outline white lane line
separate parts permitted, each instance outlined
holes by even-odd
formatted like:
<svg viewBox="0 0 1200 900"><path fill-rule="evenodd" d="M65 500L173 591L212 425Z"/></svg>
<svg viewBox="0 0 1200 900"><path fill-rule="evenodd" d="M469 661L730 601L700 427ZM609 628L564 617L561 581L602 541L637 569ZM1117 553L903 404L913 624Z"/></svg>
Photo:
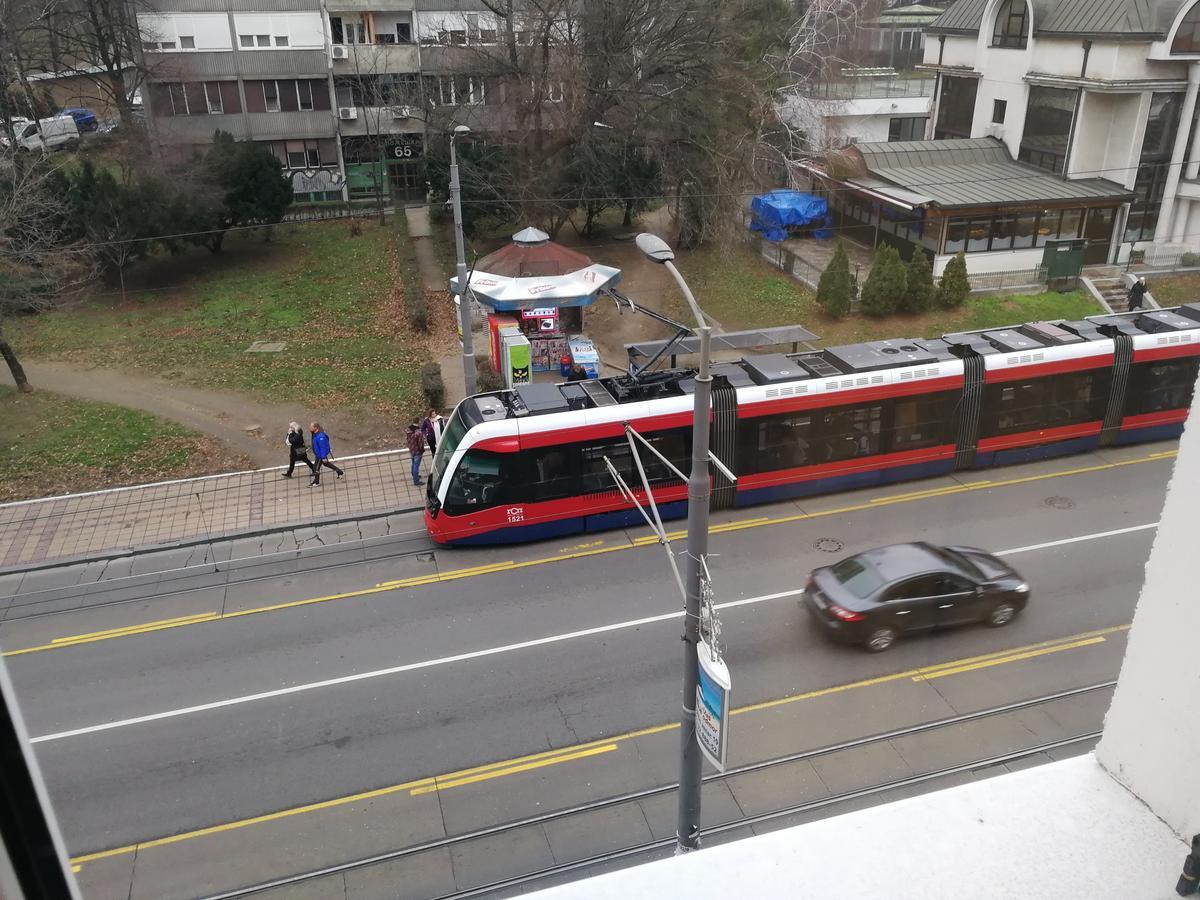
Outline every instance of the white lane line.
<svg viewBox="0 0 1200 900"><path fill-rule="evenodd" d="M1160 522L1154 522L1146 524L1103 532L1085 535L1032 545L996 552L996 556L1006 556L1052 548L1077 543L1157 528Z"/></svg>
<svg viewBox="0 0 1200 900"><path fill-rule="evenodd" d="M30 743L49 742L141 724L168 719L341 685L461 662L682 618L682 610L669 613L636 619L418 662L308 683L125 719L34 737ZM1157 527L1157 522L1002 551L996 555L1004 556L1104 538ZM799 595L802 588L717 604L718 610L756 604Z"/></svg>

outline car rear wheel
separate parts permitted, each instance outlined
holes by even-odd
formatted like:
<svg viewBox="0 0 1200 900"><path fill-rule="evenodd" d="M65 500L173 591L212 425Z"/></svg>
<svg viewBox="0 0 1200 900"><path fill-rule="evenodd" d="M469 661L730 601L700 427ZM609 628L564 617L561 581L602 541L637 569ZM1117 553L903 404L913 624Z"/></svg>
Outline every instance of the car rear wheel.
<svg viewBox="0 0 1200 900"><path fill-rule="evenodd" d="M989 627L1002 627L1008 624L1015 618L1017 611L1016 606L1010 602L1006 601L998 604L992 608L987 617L986 622Z"/></svg>
<svg viewBox="0 0 1200 900"><path fill-rule="evenodd" d="M883 652L891 648L895 642L897 637L897 633L895 629L889 626L883 626L873 630L866 639L865 646L870 652L877 653Z"/></svg>

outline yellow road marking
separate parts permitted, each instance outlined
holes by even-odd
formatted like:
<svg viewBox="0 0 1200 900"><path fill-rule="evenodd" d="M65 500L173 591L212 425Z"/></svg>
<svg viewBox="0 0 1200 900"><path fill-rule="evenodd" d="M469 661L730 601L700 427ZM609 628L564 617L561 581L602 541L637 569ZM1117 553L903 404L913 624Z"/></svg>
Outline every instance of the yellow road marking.
<svg viewBox="0 0 1200 900"><path fill-rule="evenodd" d="M150 632L210 623L339 600L362 597L389 591L555 563L644 547L659 542L657 537L650 535L632 538L630 542L575 551L520 562L508 561L380 583L374 587L223 613L214 612L198 614L191 620L167 619L100 632L57 638L46 644L5 651L2 655L6 657L59 649ZM1177 450L1155 452L1144 457L998 481L982 481L909 494L895 495L844 507L777 517L762 517L723 524L709 529L714 533L784 524L875 509L892 504L925 500L968 491L998 488L1099 471L1175 457ZM677 531L667 535L673 540L685 537L686 531Z"/></svg>
<svg viewBox="0 0 1200 900"><path fill-rule="evenodd" d="M988 660L952 668L944 668L935 672L914 676L912 680L918 682L954 675L998 665L1037 657L1049 654L1105 642L1105 638L1101 635L1091 638L1061 645L1034 650L999 659Z"/></svg>
<svg viewBox="0 0 1200 900"><path fill-rule="evenodd" d="M145 625L132 625L77 635L67 638L57 638L55 642L111 635L125 632L137 628L145 627ZM167 619L145 624L158 624L162 625L183 622L189 622L201 618L211 617L215 613L207 612Z"/></svg>
<svg viewBox="0 0 1200 900"><path fill-rule="evenodd" d="M622 742L676 730L680 723L674 722L639 729L588 742L487 764L293 808L76 857L70 861L76 868L86 863L225 832L407 791L413 796L501 777L563 762L591 757L616 750ZM1016 662L1059 650L1075 649L1104 642L1104 636L1129 630L1130 625L1126 624L909 670L805 692L732 709L733 715L774 708L801 701L908 679L916 681L964 672L985 666Z"/></svg>
<svg viewBox="0 0 1200 900"><path fill-rule="evenodd" d="M566 754L551 757L519 765L501 768L471 776L450 780L444 780L440 777L436 779L434 784L411 789L410 794L416 796L480 782L562 763L590 757L613 751L619 747L616 743L609 743Z"/></svg>

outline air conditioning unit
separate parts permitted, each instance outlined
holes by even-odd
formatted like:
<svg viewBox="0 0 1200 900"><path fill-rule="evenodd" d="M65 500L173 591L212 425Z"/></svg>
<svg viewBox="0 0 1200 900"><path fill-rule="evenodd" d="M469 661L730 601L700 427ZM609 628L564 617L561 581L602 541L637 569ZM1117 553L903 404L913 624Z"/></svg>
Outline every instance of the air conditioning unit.
<svg viewBox="0 0 1200 900"><path fill-rule="evenodd" d="M339 107L337 111L339 120L357 120L357 107Z"/></svg>
<svg viewBox="0 0 1200 900"><path fill-rule="evenodd" d="M392 118L398 120L411 118L413 113L412 108L407 106L398 106L392 108Z"/></svg>
<svg viewBox="0 0 1200 900"><path fill-rule="evenodd" d="M988 132L989 136L1002 140L1004 136L1004 128L1003 124L995 123L991 123L988 127Z"/></svg>
<svg viewBox="0 0 1200 900"><path fill-rule="evenodd" d="M333 45L331 49L331 55L333 60L344 60L349 58L349 48L344 45Z"/></svg>

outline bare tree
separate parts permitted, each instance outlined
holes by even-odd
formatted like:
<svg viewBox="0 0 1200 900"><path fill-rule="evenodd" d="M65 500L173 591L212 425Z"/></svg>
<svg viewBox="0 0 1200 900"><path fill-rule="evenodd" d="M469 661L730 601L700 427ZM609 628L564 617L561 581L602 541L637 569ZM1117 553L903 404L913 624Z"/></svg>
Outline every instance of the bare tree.
<svg viewBox="0 0 1200 900"><path fill-rule="evenodd" d="M31 166L15 158L15 150L10 150L0 157L0 355L5 361L19 390L29 393L32 389L16 354L6 338L3 325L14 314L43 312L69 303L94 279L96 268L88 247L82 242L68 240L64 219L64 205L54 166L41 160Z"/></svg>

